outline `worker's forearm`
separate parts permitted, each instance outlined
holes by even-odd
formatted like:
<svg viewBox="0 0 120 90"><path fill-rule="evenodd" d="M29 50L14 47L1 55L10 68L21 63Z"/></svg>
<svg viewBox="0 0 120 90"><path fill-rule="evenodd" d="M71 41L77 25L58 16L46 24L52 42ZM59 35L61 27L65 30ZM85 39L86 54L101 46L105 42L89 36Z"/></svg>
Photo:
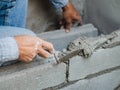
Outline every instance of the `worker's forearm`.
<svg viewBox="0 0 120 90"><path fill-rule="evenodd" d="M19 54L18 47L18 46L15 39L14 40L14 36L23 35L27 35L36 36L35 33L29 30L22 28L15 27L5 26L0 26L0 66L4 63L8 61L12 61L18 59Z"/></svg>

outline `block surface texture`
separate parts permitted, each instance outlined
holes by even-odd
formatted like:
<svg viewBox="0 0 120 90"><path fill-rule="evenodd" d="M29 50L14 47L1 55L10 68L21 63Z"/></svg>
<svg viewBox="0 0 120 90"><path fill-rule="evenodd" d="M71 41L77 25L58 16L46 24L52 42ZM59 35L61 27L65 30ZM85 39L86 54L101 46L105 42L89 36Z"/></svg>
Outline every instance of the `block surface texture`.
<svg viewBox="0 0 120 90"><path fill-rule="evenodd" d="M96 73L101 71L115 67L120 66L120 57L119 59L120 51L120 46L115 46L117 47L107 49L103 50L105 49L101 49L95 52L94 52L92 56L86 59L83 58L79 56L74 57L70 60L69 71L69 81L72 81L85 78L86 77L90 74Z"/></svg>
<svg viewBox="0 0 120 90"><path fill-rule="evenodd" d="M60 84L65 82L66 78L66 64L64 63L62 63L58 65L54 65L47 62L46 63L47 59L41 59L41 58L27 64L23 63L19 63L5 67L0 68L0 90L39 90L50 87L56 86ZM56 50L61 50L65 48L69 42L75 39L80 36L84 36L84 35L89 37L93 37L98 35L97 29L92 25L90 24L75 28L72 28L70 33L65 33L65 31L64 30L60 30L51 32L41 33L43 34L38 34L39 37L52 42L53 43Z"/></svg>
<svg viewBox="0 0 120 90"><path fill-rule="evenodd" d="M58 85L64 82L66 77L65 72L66 74L66 65L62 63L63 64L60 64L56 66L53 67L53 66L49 64L43 65L42 65L35 67L27 69L20 71L15 72L11 74L5 75L0 77L0 90L39 90L49 87L53 86Z"/></svg>
<svg viewBox="0 0 120 90"><path fill-rule="evenodd" d="M120 70L116 70L118 71L113 71L113 72L102 75L94 78L81 80L74 84L64 88L60 89L61 90L120 90L120 89L116 89L116 88L120 83Z"/></svg>

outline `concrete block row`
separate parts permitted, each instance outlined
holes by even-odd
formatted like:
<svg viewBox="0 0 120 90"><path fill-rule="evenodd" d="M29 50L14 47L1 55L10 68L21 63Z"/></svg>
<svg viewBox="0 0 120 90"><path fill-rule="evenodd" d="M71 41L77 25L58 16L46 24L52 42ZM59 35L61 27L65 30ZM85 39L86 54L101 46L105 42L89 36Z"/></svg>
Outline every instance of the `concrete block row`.
<svg viewBox="0 0 120 90"><path fill-rule="evenodd" d="M65 82L66 78L66 64L62 63L56 66L52 66L51 64L46 64L47 60L46 59L42 60L38 58L38 60L36 60L28 64L24 64L18 63L14 65L9 66L4 68L0 68L0 90L38 90L46 88L55 86L60 84L64 82ZM80 36L84 35L89 36L97 36L98 34L97 30L93 25L89 24L76 28L72 28L71 32L66 34L64 30L62 30L40 34L38 36L52 42L54 45L56 50L61 50L66 47L69 42L75 39Z"/></svg>
<svg viewBox="0 0 120 90"><path fill-rule="evenodd" d="M120 87L118 87L120 84L120 69L115 71L114 71L110 73L105 74L100 76L89 79L85 79L81 80L74 84L64 88L60 89L61 90L120 90L118 88Z"/></svg>
<svg viewBox="0 0 120 90"><path fill-rule="evenodd" d="M47 64L38 66L31 68L20 71L13 73L5 75L0 77L0 90L39 90L49 87L55 86L60 84L64 82L66 78L66 65L63 63L60 64L53 67L51 64Z"/></svg>
<svg viewBox="0 0 120 90"><path fill-rule="evenodd" d="M72 81L85 78L86 77L91 74L97 73L104 70L115 67L120 66L120 57L119 59L120 53L120 46L115 46L117 47L106 49L101 49L93 53L93 55L91 57L87 58L86 59L79 56L73 57L74 58L70 59L69 72L69 81Z"/></svg>

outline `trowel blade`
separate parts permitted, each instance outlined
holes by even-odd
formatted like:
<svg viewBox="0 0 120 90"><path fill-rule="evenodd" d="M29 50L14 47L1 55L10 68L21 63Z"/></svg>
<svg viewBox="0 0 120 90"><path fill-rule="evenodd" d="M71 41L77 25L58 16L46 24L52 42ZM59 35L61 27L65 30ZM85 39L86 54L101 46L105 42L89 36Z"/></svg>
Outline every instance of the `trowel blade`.
<svg viewBox="0 0 120 90"><path fill-rule="evenodd" d="M80 55L78 54L82 51L79 49L76 50L67 52L66 54L61 53L57 54L59 53L54 53L54 57L57 63L59 63L67 61L71 58L77 55Z"/></svg>

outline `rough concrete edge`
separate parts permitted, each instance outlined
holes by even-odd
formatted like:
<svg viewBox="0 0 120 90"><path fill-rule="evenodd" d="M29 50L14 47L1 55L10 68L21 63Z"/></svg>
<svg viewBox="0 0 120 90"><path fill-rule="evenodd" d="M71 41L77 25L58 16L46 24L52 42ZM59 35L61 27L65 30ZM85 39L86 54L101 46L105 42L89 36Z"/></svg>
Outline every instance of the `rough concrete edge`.
<svg viewBox="0 0 120 90"><path fill-rule="evenodd" d="M37 70L41 71L40 70L42 71L45 70L43 71L48 70L53 68L57 65L49 64L51 63L48 63L41 65L31 68L26 69L19 71L18 71L14 73L8 74L0 77L0 81L6 80L12 78L16 77L17 76L21 76L22 73L23 75L27 73L28 71L30 73L34 71L35 70L39 71ZM62 64L66 66L66 64L62 63L60 64Z"/></svg>
<svg viewBox="0 0 120 90"><path fill-rule="evenodd" d="M63 89L61 88L67 87L80 81L81 80L86 80L98 77L102 75L110 73L115 71L120 70L120 66L115 66L117 67L110 68L96 73L89 75L84 78L72 81L68 82L65 82L59 85L47 88L43 89L44 90L54 90ZM113 90L119 90L120 86L119 84L118 86L115 86L117 87Z"/></svg>

